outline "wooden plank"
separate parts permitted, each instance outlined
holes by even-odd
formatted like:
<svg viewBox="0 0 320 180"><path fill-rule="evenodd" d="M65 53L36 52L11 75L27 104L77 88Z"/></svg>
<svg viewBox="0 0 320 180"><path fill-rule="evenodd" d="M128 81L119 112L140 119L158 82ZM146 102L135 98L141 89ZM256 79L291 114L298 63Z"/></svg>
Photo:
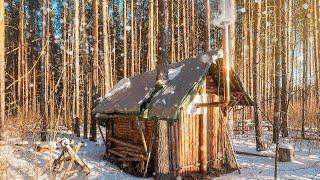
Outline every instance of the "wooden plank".
<svg viewBox="0 0 320 180"><path fill-rule="evenodd" d="M121 161L129 161L127 162L134 161L143 161L143 159L139 158L125 157L127 158L119 158L116 160Z"/></svg>
<svg viewBox="0 0 320 180"><path fill-rule="evenodd" d="M181 154L180 150L181 150L180 144L181 140L180 131L180 121L182 120L179 120L176 124L175 130L177 138L176 145L177 152L176 155L177 162L177 166L176 168L179 168L180 167L180 158ZM177 171L177 176L180 176L180 172L179 169Z"/></svg>
<svg viewBox="0 0 320 180"><path fill-rule="evenodd" d="M200 169L201 173L206 174L207 172L207 119L202 115L200 115Z"/></svg>
<svg viewBox="0 0 320 180"><path fill-rule="evenodd" d="M71 160L68 165L64 172L63 179L67 179L66 178L69 174L69 172L71 169L74 162L75 161L77 161L75 156L78 152L80 149L80 145L76 145L72 151L74 151L74 155L71 155ZM68 150L68 147L70 147L68 144L66 147Z"/></svg>
<svg viewBox="0 0 320 180"><path fill-rule="evenodd" d="M146 152L148 152L147 146L144 134L142 129L140 125L139 127L138 127L141 134L142 141L145 153Z"/></svg>
<svg viewBox="0 0 320 180"><path fill-rule="evenodd" d="M140 151L145 151L144 148L131 144L120 140L113 137L108 138L110 139L110 141L117 143L121 145L129 147L133 149L142 150Z"/></svg>
<svg viewBox="0 0 320 180"><path fill-rule="evenodd" d="M185 148L186 152L186 157L185 155L186 160L186 164L190 164L190 152L189 154L190 148L190 120L191 122L190 116L192 115L186 115L185 121L186 129L185 135L186 137L186 150ZM186 174L189 174L190 170L190 168L186 168Z"/></svg>
<svg viewBox="0 0 320 180"><path fill-rule="evenodd" d="M143 179L146 175L148 170L148 166L150 161L152 150L154 138L154 136L156 132L156 128L154 127L151 129L153 130L149 146L149 149L147 153L147 159L145 167L145 169L143 177Z"/></svg>
<svg viewBox="0 0 320 180"><path fill-rule="evenodd" d="M177 176L176 173L175 169L176 167L176 147L175 145L176 139L174 127L176 123L177 122L170 122L170 132L171 130L170 135L172 135L168 138L171 138L171 144L170 144L172 149L171 153L172 163L173 173L175 177Z"/></svg>
<svg viewBox="0 0 320 180"><path fill-rule="evenodd" d="M125 155L128 155L133 157L140 158L145 161L147 160L147 156L146 158L143 154L138 154L127 151L122 151L121 153Z"/></svg>
<svg viewBox="0 0 320 180"><path fill-rule="evenodd" d="M109 149L108 152L123 158L124 158L128 156L124 154L111 149Z"/></svg>
<svg viewBox="0 0 320 180"><path fill-rule="evenodd" d="M184 166L185 162L185 157L184 159L185 151L185 138L184 133L185 135L185 118L184 109L183 112L181 115L181 122L180 120L181 124L180 122L181 126L181 132L180 137L182 138L181 145L181 166ZM182 177L185 173L185 171L183 168L181 171L181 172Z"/></svg>
<svg viewBox="0 0 320 180"><path fill-rule="evenodd" d="M65 146L68 151L69 155L70 153L71 158L73 158L86 172L90 172L90 169L86 163L82 161L73 149L68 145L66 146ZM80 149L80 145L78 145L75 147L79 146L79 150Z"/></svg>
<svg viewBox="0 0 320 180"><path fill-rule="evenodd" d="M98 123L98 128L101 136L106 147L107 147L107 143L103 133L99 124Z"/></svg>

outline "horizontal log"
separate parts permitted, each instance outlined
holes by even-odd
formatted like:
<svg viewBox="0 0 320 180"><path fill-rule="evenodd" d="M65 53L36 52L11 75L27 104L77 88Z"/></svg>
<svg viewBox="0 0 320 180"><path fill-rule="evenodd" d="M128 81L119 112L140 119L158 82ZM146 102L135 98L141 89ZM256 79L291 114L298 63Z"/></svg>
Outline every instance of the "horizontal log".
<svg viewBox="0 0 320 180"><path fill-rule="evenodd" d="M247 152L239 151L235 151L236 154L247 155L251 156L266 157L274 158L274 155L270 154L255 153Z"/></svg>
<svg viewBox="0 0 320 180"><path fill-rule="evenodd" d="M133 153L128 151L122 151L123 154L131 156L136 158L140 158L145 161L148 159L144 156L145 155Z"/></svg>
<svg viewBox="0 0 320 180"><path fill-rule="evenodd" d="M223 102L213 102L209 103L200 103L196 104L196 107L200 108L203 107L218 107L223 106L226 104Z"/></svg>
<svg viewBox="0 0 320 180"><path fill-rule="evenodd" d="M126 157L128 158L119 158L116 160L121 161L144 161L140 158L132 158Z"/></svg>
<svg viewBox="0 0 320 180"><path fill-rule="evenodd" d="M108 152L110 153L121 157L124 158L126 157L126 155L121 153L114 150L109 149Z"/></svg>
<svg viewBox="0 0 320 180"><path fill-rule="evenodd" d="M141 151L144 152L144 148L138 146L125 142L122 141L112 137L110 137L109 140L116 143L120 144L124 146L129 147L133 149L136 149Z"/></svg>
<svg viewBox="0 0 320 180"><path fill-rule="evenodd" d="M199 103L195 105L199 108L202 107L219 107L228 106L226 105L231 106L235 103L237 103L237 101L232 100L230 101L228 102L230 103L223 102L225 101L220 102L216 102L204 103Z"/></svg>

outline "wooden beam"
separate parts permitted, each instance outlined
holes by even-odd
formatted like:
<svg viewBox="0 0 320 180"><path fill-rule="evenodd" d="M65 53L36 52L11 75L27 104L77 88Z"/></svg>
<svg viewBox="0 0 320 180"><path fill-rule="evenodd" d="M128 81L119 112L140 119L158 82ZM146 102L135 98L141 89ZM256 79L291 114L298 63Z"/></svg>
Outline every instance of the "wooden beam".
<svg viewBox="0 0 320 180"><path fill-rule="evenodd" d="M138 126L139 131L140 131L143 144L145 152L147 153L148 151L146 142L145 138L141 125L142 121L141 120L140 122L138 117L136 117L137 122L139 123Z"/></svg>
<svg viewBox="0 0 320 180"><path fill-rule="evenodd" d="M216 107L225 106L225 103L223 102L213 102L209 103L200 103L196 104L197 109L198 108L205 107Z"/></svg>
<svg viewBox="0 0 320 180"><path fill-rule="evenodd" d="M203 115L200 115L200 136L199 140L200 148L200 169L201 173L206 174L208 169L208 165L207 158L208 154L207 149L207 130L208 122L207 117L204 113Z"/></svg>
<svg viewBox="0 0 320 180"><path fill-rule="evenodd" d="M198 108L205 107L228 107L226 106L232 107L238 103L241 97L236 100L230 100L228 104L224 101L220 102L214 102L204 103L200 103L196 104L197 109Z"/></svg>
<svg viewBox="0 0 320 180"><path fill-rule="evenodd" d="M104 143L106 146L107 148L107 142L101 129L100 125L98 123L98 127L99 131Z"/></svg>
<svg viewBox="0 0 320 180"><path fill-rule="evenodd" d="M121 157L124 158L128 156L124 154L116 151L114 150L109 149L108 152Z"/></svg>
<svg viewBox="0 0 320 180"><path fill-rule="evenodd" d="M120 144L124 146L126 146L134 149L141 150L143 152L144 152L144 148L138 146L128 143L125 142L117 139L113 137L108 138L110 139L110 141Z"/></svg>

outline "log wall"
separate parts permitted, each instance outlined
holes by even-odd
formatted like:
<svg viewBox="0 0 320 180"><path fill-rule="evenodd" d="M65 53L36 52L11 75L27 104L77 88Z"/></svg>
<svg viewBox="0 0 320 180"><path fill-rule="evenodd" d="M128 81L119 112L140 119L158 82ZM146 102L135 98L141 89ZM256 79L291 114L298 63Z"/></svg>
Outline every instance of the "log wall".
<svg viewBox="0 0 320 180"><path fill-rule="evenodd" d="M136 125L136 120L134 117L130 118L125 117L127 118L118 118L114 120L114 137L125 141L128 142L141 146L143 145L141 134L139 130ZM138 121L142 122L143 131L145 136L147 145L149 146L149 145L153 131L153 127L154 121L140 120Z"/></svg>
<svg viewBox="0 0 320 180"><path fill-rule="evenodd" d="M170 123L170 135L172 166L175 176L184 176L195 173L200 173L201 164L200 158L202 157L200 151L201 134L202 130L201 122L202 118L206 119L207 123L205 123L207 133L205 137L206 142L205 145L206 151L202 151L208 153L204 156L206 159L206 168L209 170L220 169L225 161L225 150L226 144L225 139L225 131L223 127L220 107L206 107L205 115L188 114L185 109L181 109L180 119L179 121ZM133 126L136 120L133 116L132 118L119 118L114 120L114 137L121 139L127 142L135 144L139 146L143 146L140 130ZM216 94L212 79L209 75L206 80L205 89L201 92L207 94L207 102L219 102L219 98ZM143 124L143 130L146 140L147 146L149 146L153 131L154 121L140 120Z"/></svg>

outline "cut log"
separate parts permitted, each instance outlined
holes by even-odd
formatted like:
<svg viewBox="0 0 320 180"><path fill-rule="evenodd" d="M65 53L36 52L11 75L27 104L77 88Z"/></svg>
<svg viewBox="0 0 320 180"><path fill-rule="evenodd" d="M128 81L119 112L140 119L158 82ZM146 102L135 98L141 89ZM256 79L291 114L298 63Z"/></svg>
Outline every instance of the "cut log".
<svg viewBox="0 0 320 180"><path fill-rule="evenodd" d="M142 155L143 154L138 154L126 151L121 152L126 155L138 158L142 158L141 159L146 161L147 159L148 158Z"/></svg>
<svg viewBox="0 0 320 180"><path fill-rule="evenodd" d="M286 144L280 144L279 147L279 155L278 160L281 162L289 162L293 161L294 152L294 148L290 145Z"/></svg>
<svg viewBox="0 0 320 180"><path fill-rule="evenodd" d="M119 158L116 160L121 161L130 161L128 162L133 161L143 161L143 159L139 158L132 158L128 157L126 158Z"/></svg>
<svg viewBox="0 0 320 180"><path fill-rule="evenodd" d="M143 152L145 151L144 148L131 144L117 139L112 137L110 137L109 140L111 141L127 147L134 149L139 150Z"/></svg>
<svg viewBox="0 0 320 180"><path fill-rule="evenodd" d="M118 152L114 150L109 149L108 152L112 154L116 155L120 157L124 158L127 156L125 154Z"/></svg>

